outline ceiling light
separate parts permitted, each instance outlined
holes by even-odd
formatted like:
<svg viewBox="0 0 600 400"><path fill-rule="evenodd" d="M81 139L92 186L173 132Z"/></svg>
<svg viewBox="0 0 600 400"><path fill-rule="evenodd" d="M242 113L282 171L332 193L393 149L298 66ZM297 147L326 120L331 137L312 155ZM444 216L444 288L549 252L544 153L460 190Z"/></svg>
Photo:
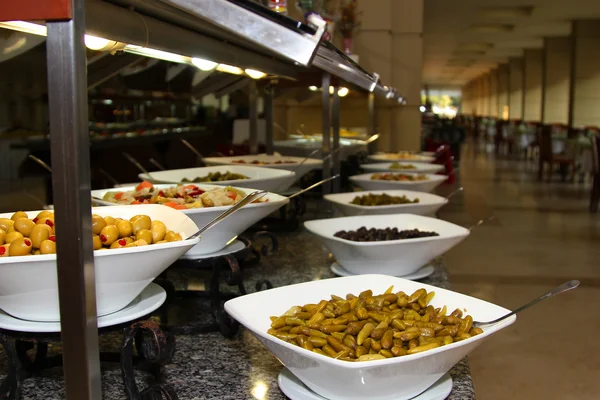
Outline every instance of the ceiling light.
<svg viewBox="0 0 600 400"><path fill-rule="evenodd" d="M318 87L316 86L309 86L309 90L312 91L317 91L318 89Z"/></svg>
<svg viewBox="0 0 600 400"><path fill-rule="evenodd" d="M45 25L41 25L33 23L22 21L9 21L5 22L0 22L0 27L8 29L22 32L42 36L47 36L47 29Z"/></svg>
<svg viewBox="0 0 600 400"><path fill-rule="evenodd" d="M333 95L334 91L334 87L332 86L330 86L329 89L329 94L332 95Z"/></svg>
<svg viewBox="0 0 600 400"><path fill-rule="evenodd" d="M206 72L214 70L217 66L217 63L207 60L199 58L192 58L191 60L192 64L201 70Z"/></svg>
<svg viewBox="0 0 600 400"><path fill-rule="evenodd" d="M242 75L244 72L241 68L224 64L220 64L216 67L217 71L233 74L236 75Z"/></svg>
<svg viewBox="0 0 600 400"><path fill-rule="evenodd" d="M190 63L190 58L178 54L170 53L165 51L144 47L130 44L125 46L124 51L131 53L149 57L172 62L181 63Z"/></svg>
<svg viewBox="0 0 600 400"><path fill-rule="evenodd" d="M267 74L263 72L257 70L251 69L245 69L245 73L250 77L253 79L261 79L267 76Z"/></svg>
<svg viewBox="0 0 600 400"><path fill-rule="evenodd" d="M338 95L341 97L344 97L348 95L349 91L349 89L345 87L341 87L338 91Z"/></svg>

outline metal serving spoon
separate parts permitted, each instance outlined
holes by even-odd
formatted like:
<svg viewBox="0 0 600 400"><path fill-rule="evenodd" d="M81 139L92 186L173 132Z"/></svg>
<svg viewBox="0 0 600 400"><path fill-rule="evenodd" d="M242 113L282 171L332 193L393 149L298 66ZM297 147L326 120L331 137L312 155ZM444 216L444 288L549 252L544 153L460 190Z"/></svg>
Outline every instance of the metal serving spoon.
<svg viewBox="0 0 600 400"><path fill-rule="evenodd" d="M143 173L147 175L150 179L153 179L149 171L145 169L146 168L142 166L142 164L138 162L135 158L128 153L126 152L122 152L122 155L127 159Z"/></svg>
<svg viewBox="0 0 600 400"><path fill-rule="evenodd" d="M522 306L511 312L499 318L492 321L484 322L473 322L473 327L481 327L491 325L502 321L534 305L543 300L576 288L580 285L580 281L576 280L571 280L561 285L556 287L550 291L539 297Z"/></svg>
<svg viewBox="0 0 600 400"><path fill-rule="evenodd" d="M331 181L340 177L340 176L341 175L337 174L333 176L322 180L312 185L293 194L289 196L288 195L288 199L291 199L302 194L311 190L327 182Z"/></svg>
<svg viewBox="0 0 600 400"><path fill-rule="evenodd" d="M180 139L181 142L197 156L200 160L202 164L206 165L206 163L202 154L190 143L186 140L184 139Z"/></svg>

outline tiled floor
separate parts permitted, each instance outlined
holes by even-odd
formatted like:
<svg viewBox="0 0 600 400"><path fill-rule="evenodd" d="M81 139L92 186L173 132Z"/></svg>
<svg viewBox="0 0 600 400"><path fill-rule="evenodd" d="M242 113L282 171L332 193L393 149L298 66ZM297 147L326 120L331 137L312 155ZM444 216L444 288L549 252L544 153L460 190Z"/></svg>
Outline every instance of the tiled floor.
<svg viewBox="0 0 600 400"><path fill-rule="evenodd" d="M546 301L520 315L514 325L481 346L470 358L477 395L480 400L530 399L559 400L600 398L600 311L600 216L588 213L589 186L563 182L538 183L535 163L520 161L495 161L490 157L467 147L460 164L464 195L457 199L441 213L444 219L467 226L492 214L497 218L473 231L470 237L446 256L455 290L503 305L508 308L515 308L559 284L572 279L579 279L582 283L579 289Z"/></svg>

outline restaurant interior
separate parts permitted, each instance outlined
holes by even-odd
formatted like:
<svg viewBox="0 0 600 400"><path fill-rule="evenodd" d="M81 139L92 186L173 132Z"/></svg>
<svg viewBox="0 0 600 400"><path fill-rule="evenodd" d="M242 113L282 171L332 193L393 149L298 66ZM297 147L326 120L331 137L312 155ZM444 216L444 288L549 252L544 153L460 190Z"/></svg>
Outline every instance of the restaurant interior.
<svg viewBox="0 0 600 400"><path fill-rule="evenodd" d="M600 3L596 0L464 0L460 2L425 0L3 0L0 17L0 399L137 400L255 399L328 400L406 400L595 399L600 388L600 346L593 333L600 328L600 319L582 305L600 303L599 241L600 159Z"/></svg>

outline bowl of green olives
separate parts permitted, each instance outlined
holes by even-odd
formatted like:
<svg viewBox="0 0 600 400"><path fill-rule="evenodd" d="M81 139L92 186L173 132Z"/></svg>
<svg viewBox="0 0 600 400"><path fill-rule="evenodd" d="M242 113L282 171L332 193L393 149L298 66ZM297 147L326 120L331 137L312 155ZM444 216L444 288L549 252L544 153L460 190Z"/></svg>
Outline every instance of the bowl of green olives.
<svg viewBox="0 0 600 400"><path fill-rule="evenodd" d="M102 316L115 312L125 307L132 301L161 273L176 260L198 243L200 239L185 239L198 230L197 225L185 214L177 210L159 205L136 205L92 208L92 242L94 251L97 315ZM0 309L17 318L34 321L60 321L56 264L56 238L60 236L60 225L55 231L54 214L51 210L33 211L0 214ZM58 245L69 246L59 241Z"/></svg>

